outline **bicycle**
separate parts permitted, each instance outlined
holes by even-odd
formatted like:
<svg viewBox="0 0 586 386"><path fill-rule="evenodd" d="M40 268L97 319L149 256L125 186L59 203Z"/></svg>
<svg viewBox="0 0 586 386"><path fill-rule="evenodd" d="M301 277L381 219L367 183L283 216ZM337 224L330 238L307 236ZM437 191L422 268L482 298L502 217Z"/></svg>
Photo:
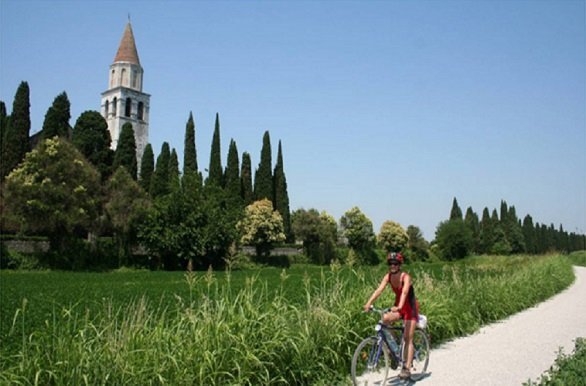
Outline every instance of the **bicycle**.
<svg viewBox="0 0 586 386"><path fill-rule="evenodd" d="M405 347L403 339L404 325L398 325L388 326L383 323L383 315L391 309L379 309L371 306L371 312L376 312L380 314L380 319L375 327L376 335L365 338L358 346L354 353L351 368L352 381L355 386L362 384L375 384L385 385L388 377L389 367L393 369L401 369L404 363L403 351ZM414 350L411 373L411 379L415 381L421 379L425 374L429 361L429 354L430 350L429 341L425 328L418 324L414 332L413 342ZM400 337L400 346L396 343Z"/></svg>

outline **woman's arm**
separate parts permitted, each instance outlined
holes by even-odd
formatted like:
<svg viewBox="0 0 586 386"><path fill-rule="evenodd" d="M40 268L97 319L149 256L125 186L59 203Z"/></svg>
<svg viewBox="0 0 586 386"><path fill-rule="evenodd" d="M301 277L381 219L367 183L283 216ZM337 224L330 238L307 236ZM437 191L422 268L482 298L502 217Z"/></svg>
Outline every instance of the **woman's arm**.
<svg viewBox="0 0 586 386"><path fill-rule="evenodd" d="M369 311L370 307L375 300L381 295L385 288L388 282L388 274L389 276L388 272L383 278L379 286L373 293L368 301L364 306L364 311Z"/></svg>

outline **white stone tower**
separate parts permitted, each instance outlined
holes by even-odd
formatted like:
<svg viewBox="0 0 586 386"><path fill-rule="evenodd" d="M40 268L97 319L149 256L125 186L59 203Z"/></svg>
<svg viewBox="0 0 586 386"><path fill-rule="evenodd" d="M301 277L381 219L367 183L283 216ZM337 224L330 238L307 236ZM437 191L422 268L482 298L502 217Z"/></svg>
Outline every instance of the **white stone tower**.
<svg viewBox="0 0 586 386"><path fill-rule="evenodd" d="M110 65L109 78L109 85L107 90L101 94L101 114L106 120L112 141L111 148L116 149L120 133L123 125L128 122L132 124L135 136L137 151L137 164L140 169L142 156L148 141L150 95L143 92L143 69L140 63L130 21L126 25L114 62Z"/></svg>

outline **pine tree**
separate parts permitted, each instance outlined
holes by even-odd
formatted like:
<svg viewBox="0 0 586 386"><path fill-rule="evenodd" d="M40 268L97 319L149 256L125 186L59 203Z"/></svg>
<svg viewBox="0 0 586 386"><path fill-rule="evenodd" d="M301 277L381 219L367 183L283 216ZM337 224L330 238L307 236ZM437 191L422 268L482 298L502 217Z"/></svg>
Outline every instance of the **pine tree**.
<svg viewBox="0 0 586 386"><path fill-rule="evenodd" d="M150 184L151 180L154 169L154 155L151 144L149 142L144 149L143 156L141 161L140 176L139 184L145 192L149 192Z"/></svg>
<svg viewBox="0 0 586 386"><path fill-rule="evenodd" d="M83 155L97 168L101 175L102 181L104 181L112 174L112 163L114 154L110 147L111 145L111 140L108 128L107 123L100 113L96 111L84 111L76 121L72 134L72 142Z"/></svg>
<svg viewBox="0 0 586 386"><path fill-rule="evenodd" d="M241 195L240 170L237 146L236 147L236 143L232 138L230 145L228 155L227 164L225 172L225 188L229 198L236 198L240 200Z"/></svg>
<svg viewBox="0 0 586 386"><path fill-rule="evenodd" d="M159 197L170 193L170 186L169 167L171 155L169 145L166 141L162 145L161 151L157 159L155 170L152 175L150 189L150 193L153 198Z"/></svg>
<svg viewBox="0 0 586 386"><path fill-rule="evenodd" d="M9 123L5 131L4 152L1 164L1 176L2 180L6 176L23 160L25 155L30 149L29 135L31 126L30 117L30 93L28 83L23 81L20 84L15 95L12 112Z"/></svg>
<svg viewBox="0 0 586 386"><path fill-rule="evenodd" d="M454 196L453 203L450 214L450 220L458 220L456 219L462 220L463 217L462 212L459 206L456 198Z"/></svg>
<svg viewBox="0 0 586 386"><path fill-rule="evenodd" d="M272 175L272 164L271 151L270 136L268 131L265 131L263 138L263 145L261 151L261 158L258 169L256 170L254 184L254 192L255 200L260 200L264 198L271 200L274 199Z"/></svg>
<svg viewBox="0 0 586 386"><path fill-rule="evenodd" d="M180 190L179 164L178 161L178 157L175 149L173 147L171 154L169 165L169 180L170 188L172 192Z"/></svg>
<svg viewBox="0 0 586 386"><path fill-rule="evenodd" d="M136 145L134 131L131 123L127 122L122 127L116 150L114 156L113 167L114 171L118 169L119 166L124 166L135 181L137 178L137 164Z"/></svg>
<svg viewBox="0 0 586 386"><path fill-rule="evenodd" d="M282 149L281 141L279 140L277 160L273 174L274 182L274 197L273 201L275 209L280 213L283 219L284 231L288 241L293 241L293 235L291 231L291 220L286 178L284 171Z"/></svg>
<svg viewBox="0 0 586 386"><path fill-rule="evenodd" d="M205 185L214 185L219 187L223 187L223 171L221 163L221 154L220 135L220 131L219 114L216 114L215 128L213 136L210 157L209 171L208 178Z"/></svg>
<svg viewBox="0 0 586 386"><path fill-rule="evenodd" d="M70 102L65 91L64 91L55 98L52 105L48 110L45 116L42 131L42 137L45 139L57 136L65 138L71 138L71 128L69 121L71 117L70 112Z"/></svg>
<svg viewBox="0 0 586 386"><path fill-rule="evenodd" d="M254 200L254 196L252 182L252 171L250 154L248 152L244 152L242 156L241 179L241 196L244 201L244 205L247 206L251 204Z"/></svg>
<svg viewBox="0 0 586 386"><path fill-rule="evenodd" d="M197 173L198 169L196 153L195 132L195 125L192 113L190 113L186 126L184 146L184 152L183 173L186 174L189 172Z"/></svg>

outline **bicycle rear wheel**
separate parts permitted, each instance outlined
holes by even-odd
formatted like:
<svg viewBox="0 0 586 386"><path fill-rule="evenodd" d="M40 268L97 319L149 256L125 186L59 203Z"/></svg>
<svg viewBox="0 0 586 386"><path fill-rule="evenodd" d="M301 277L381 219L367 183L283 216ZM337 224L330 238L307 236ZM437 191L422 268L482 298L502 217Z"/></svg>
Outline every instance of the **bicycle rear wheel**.
<svg viewBox="0 0 586 386"><path fill-rule="evenodd" d="M411 378L416 381L424 376L427 369L429 363L429 359L430 349L429 340L425 331L420 329L416 329L413 338L414 352L411 373Z"/></svg>
<svg viewBox="0 0 586 386"><path fill-rule="evenodd" d="M352 381L355 386L362 385L384 385L387 379L388 373L389 355L384 345L377 337L373 336L363 340L358 346L353 356L351 368Z"/></svg>

